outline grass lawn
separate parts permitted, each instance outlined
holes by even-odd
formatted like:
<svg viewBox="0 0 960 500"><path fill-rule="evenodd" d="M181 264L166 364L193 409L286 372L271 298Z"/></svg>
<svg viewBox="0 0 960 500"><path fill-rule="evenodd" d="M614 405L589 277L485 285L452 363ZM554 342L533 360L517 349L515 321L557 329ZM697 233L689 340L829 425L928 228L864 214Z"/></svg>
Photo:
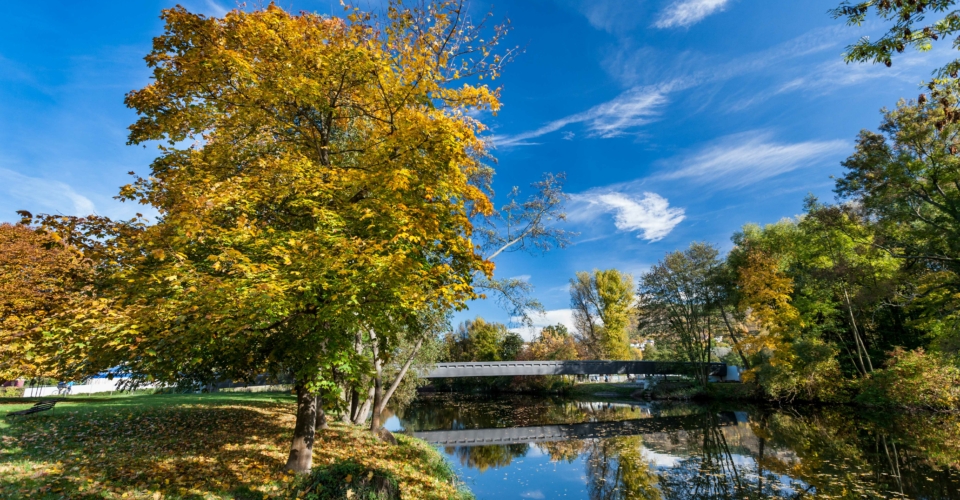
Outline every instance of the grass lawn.
<svg viewBox="0 0 960 500"><path fill-rule="evenodd" d="M0 498L50 499L69 498L114 498L255 499L292 497L297 478L283 473L293 429L295 398L283 393L220 393L199 395L128 395L104 397L75 396L57 405L54 410L33 415L5 417L6 413L30 407L21 400L0 400L0 485ZM351 462L389 475L398 481L403 498L460 498L453 475L439 453L424 442L398 435L399 446L391 446L375 440L368 432L355 427L336 424L319 434L314 449L314 466L329 466Z"/></svg>

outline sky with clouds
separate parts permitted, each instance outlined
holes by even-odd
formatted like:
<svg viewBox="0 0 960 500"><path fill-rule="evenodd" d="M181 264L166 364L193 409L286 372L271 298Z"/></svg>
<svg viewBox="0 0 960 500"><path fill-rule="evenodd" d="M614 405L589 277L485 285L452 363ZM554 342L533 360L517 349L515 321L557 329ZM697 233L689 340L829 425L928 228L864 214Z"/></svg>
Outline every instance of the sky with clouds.
<svg viewBox="0 0 960 500"><path fill-rule="evenodd" d="M878 35L880 26L846 27L827 13L838 1L772 2L768 0L500 0L472 0L470 10L478 17L492 8L495 18L508 17L514 29L506 42L524 49L501 78L503 108L497 116L480 116L491 128L489 139L497 159L496 191L503 193L538 180L544 172L565 172L570 196L568 229L579 233L571 247L541 255L503 254L497 258L497 275L527 279L549 312L537 324L570 323L568 281L576 271L615 267L638 276L669 251L703 240L729 250L731 234L747 222L767 223L798 214L807 193L832 200L832 175L841 174L840 162L851 153L857 132L879 125L881 107L893 107L900 97L914 98L934 68L953 56L947 43L930 52L906 54L896 59L892 68L844 64L842 50L862 35ZM144 208L113 201L118 187L128 182L128 171L144 172L156 150L126 145L126 128L136 116L122 104L124 94L149 82L149 72L142 59L162 29L159 12L177 2L143 0L136 2L19 2L5 6L0 37L0 221L17 221L15 210L128 217ZM278 3L291 11L342 12L336 0L287 0ZM225 0L183 0L185 8L218 16L237 5ZM491 301L474 303L456 319L480 315L503 322L511 319Z"/></svg>

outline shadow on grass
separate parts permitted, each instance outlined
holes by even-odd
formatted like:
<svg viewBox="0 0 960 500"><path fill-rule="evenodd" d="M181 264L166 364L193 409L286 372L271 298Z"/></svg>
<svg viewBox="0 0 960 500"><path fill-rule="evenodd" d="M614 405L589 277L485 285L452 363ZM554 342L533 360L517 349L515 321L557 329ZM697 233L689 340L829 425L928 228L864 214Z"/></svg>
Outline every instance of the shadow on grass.
<svg viewBox="0 0 960 500"><path fill-rule="evenodd" d="M118 498L126 492L126 498L204 498L211 493L223 498L263 498L265 494L281 495L286 477L281 473L289 443L292 420L288 396L282 395L181 395L117 398L82 398L83 403L59 405L56 410L24 417L4 417L5 425L0 432L0 498ZM70 403L82 400L71 398Z"/></svg>

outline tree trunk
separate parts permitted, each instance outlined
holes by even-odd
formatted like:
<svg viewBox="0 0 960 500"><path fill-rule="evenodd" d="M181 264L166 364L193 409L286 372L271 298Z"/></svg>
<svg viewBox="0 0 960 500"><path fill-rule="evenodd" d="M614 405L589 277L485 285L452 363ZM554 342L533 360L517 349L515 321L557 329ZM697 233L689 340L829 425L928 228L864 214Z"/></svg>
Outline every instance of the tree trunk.
<svg viewBox="0 0 960 500"><path fill-rule="evenodd" d="M729 333L734 343L736 349L741 359L744 364L744 369L749 369L750 365L742 351L739 340L734 332L734 330L731 325L724 310L723 304L722 302L718 302L723 319Z"/></svg>
<svg viewBox="0 0 960 500"><path fill-rule="evenodd" d="M383 397L382 380L381 374L378 372L375 382L375 388L373 402L373 412L371 422L371 431L376 433L381 426L381 410L380 412L381 405L380 403Z"/></svg>
<svg viewBox="0 0 960 500"><path fill-rule="evenodd" d="M414 348L410 356L398 373L396 378L387 390L375 410L378 413L382 413L385 409L389 401L403 379L413 362L421 347L423 342L423 338L420 338Z"/></svg>
<svg viewBox="0 0 960 500"><path fill-rule="evenodd" d="M297 396L297 408L296 421L293 440L288 460L285 469L299 474L308 473L312 467L312 455L317 419L317 399L315 395L308 392L301 383L296 386Z"/></svg>
<svg viewBox="0 0 960 500"><path fill-rule="evenodd" d="M368 413L369 413L374 396L374 389L375 388L371 387L368 393L367 399L361 405L353 419L353 423L356 425L362 425L366 421Z"/></svg>
<svg viewBox="0 0 960 500"><path fill-rule="evenodd" d="M322 393L318 393L315 399L316 413L316 419L315 430L324 430L328 429L328 420L325 411L323 407L323 400Z"/></svg>
<svg viewBox="0 0 960 500"><path fill-rule="evenodd" d="M852 305L845 286L842 286L845 300L854 335L858 346L858 356L861 350L866 358L870 373L873 369L872 362L861 337L856 323L852 308ZM861 364L863 364L863 360L861 357Z"/></svg>
<svg viewBox="0 0 960 500"><path fill-rule="evenodd" d="M373 399L372 405L373 413L371 420L371 425L370 430L376 434L381 425L380 403L383 396L382 371L382 361L379 355L379 349L378 340L375 332L370 330L371 343L375 372Z"/></svg>
<svg viewBox="0 0 960 500"><path fill-rule="evenodd" d="M354 387L351 391L349 420L352 421L356 419L358 414L360 403L359 399L360 397L359 391Z"/></svg>

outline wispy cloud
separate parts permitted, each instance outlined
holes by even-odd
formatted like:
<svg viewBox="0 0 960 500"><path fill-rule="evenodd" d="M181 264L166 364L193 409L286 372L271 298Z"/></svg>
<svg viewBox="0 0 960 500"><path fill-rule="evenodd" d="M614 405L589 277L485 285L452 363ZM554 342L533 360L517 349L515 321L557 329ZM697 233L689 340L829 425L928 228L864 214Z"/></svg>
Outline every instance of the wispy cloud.
<svg viewBox="0 0 960 500"><path fill-rule="evenodd" d="M688 179L697 184L711 183L722 187L739 187L801 168L819 164L826 160L850 150L850 144L844 140L810 141L791 143L776 142L770 132L755 131L726 137L686 157L675 160L679 168L655 177L668 180Z"/></svg>
<svg viewBox="0 0 960 500"><path fill-rule="evenodd" d="M729 2L729 0L678 0L664 10L656 22L655 26L662 29L680 27L689 27L701 21L708 16L723 10Z"/></svg>
<svg viewBox="0 0 960 500"><path fill-rule="evenodd" d="M22 209L33 211L46 211L71 215L90 215L96 211L92 201L74 190L71 186L59 181L27 176L5 168L0 168L0 198L3 198L2 208L11 212ZM0 214L0 220L6 219L12 214Z"/></svg>
<svg viewBox="0 0 960 500"><path fill-rule="evenodd" d="M648 123L658 118L661 109L667 102L666 95L673 90L671 84L656 86L634 88L605 103L593 107L586 111L568 116L548 123L534 130L514 135L499 135L490 137L489 141L498 147L512 147L538 144L532 140L575 124L584 124L590 136L606 138L619 136Z"/></svg>
<svg viewBox="0 0 960 500"><path fill-rule="evenodd" d="M671 96L694 87L723 82L747 74L762 70L774 64L782 64L790 59L829 49L838 46L835 29L825 30L816 30L769 49L717 65L711 65L694 61L682 67L700 67L704 69L693 71L678 68L674 75L663 78L660 83L634 85L610 101L594 106L590 109L549 122L536 129L512 135L495 135L488 138L491 143L500 148L539 145L536 139L574 125L583 125L587 131L587 136L609 138L637 133L639 128L659 119ZM646 57L636 59L623 52L618 57L606 62L605 66L621 68L616 76L625 83L634 82L640 73L636 69ZM649 51L640 50L635 53L649 55Z"/></svg>
<svg viewBox="0 0 960 500"><path fill-rule="evenodd" d="M214 16L219 17L223 17L231 10L220 3L214 0L205 0L204 3L207 11Z"/></svg>
<svg viewBox="0 0 960 500"><path fill-rule="evenodd" d="M601 214L611 214L617 230L628 232L636 232L638 238L654 242L663 239L681 222L685 219L685 209L677 207L671 207L667 199L653 192L644 192L639 195L627 192L601 188L592 190L573 196L573 201L581 205L581 213L571 215L574 220L591 219ZM572 213L577 208L571 208Z"/></svg>
<svg viewBox="0 0 960 500"><path fill-rule="evenodd" d="M581 13L594 28L611 33L622 33L634 28L642 23L646 17L650 7L643 2L616 0L561 0L559 1L573 7Z"/></svg>

